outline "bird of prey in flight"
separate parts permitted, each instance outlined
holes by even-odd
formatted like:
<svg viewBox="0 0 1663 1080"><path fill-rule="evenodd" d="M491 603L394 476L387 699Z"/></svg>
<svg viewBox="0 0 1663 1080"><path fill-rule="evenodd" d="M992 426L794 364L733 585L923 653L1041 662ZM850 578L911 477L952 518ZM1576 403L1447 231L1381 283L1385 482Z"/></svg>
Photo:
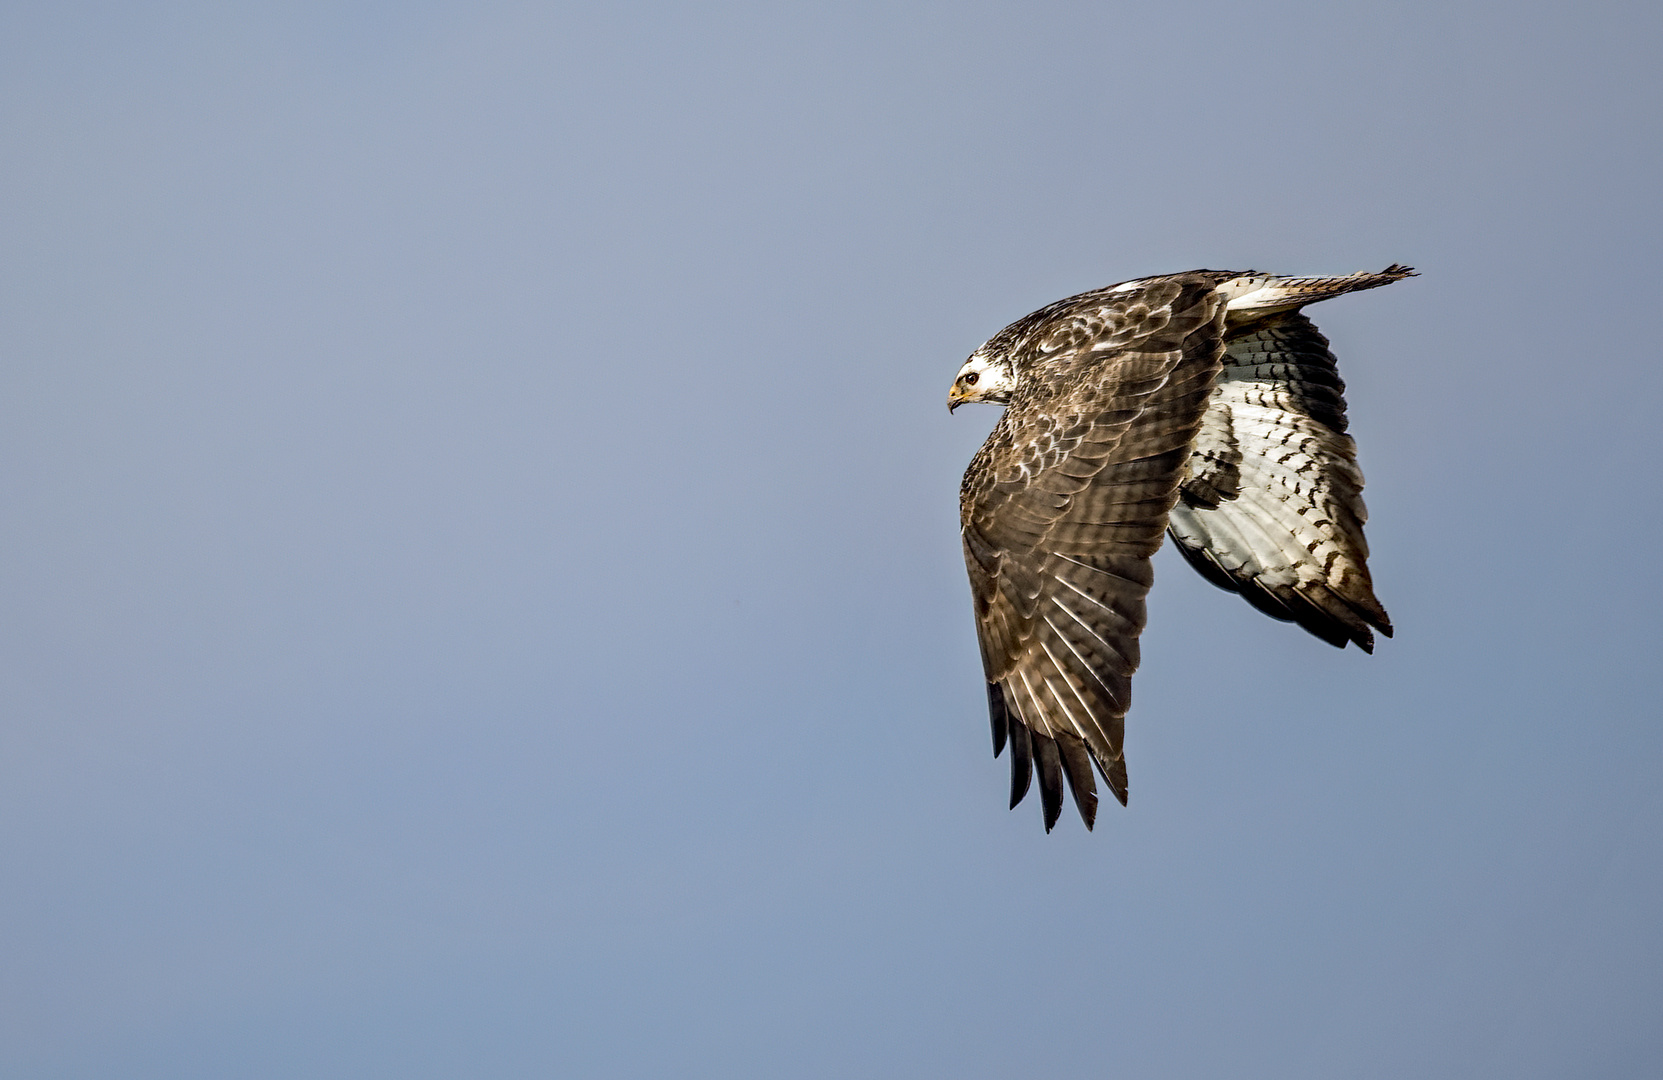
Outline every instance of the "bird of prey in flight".
<svg viewBox="0 0 1663 1080"><path fill-rule="evenodd" d="M1351 642L1371 653L1374 632L1393 633L1367 571L1361 475L1347 427L1344 388L1327 341L1301 310L1304 305L1411 277L1411 268L1395 265L1381 272L1335 277L1295 277L1203 270L1134 280L1060 300L1008 326L975 351L959 370L949 394L949 409L972 401L1004 405L1005 411L964 474L960 495L962 538L973 598L996 756L1011 745L1011 807L1022 801L1037 770L1047 832L1059 817L1064 779L1089 830L1098 804L1092 762L1123 805L1128 798L1122 736L1152 573L1150 560L1168 531L1190 564L1212 583L1340 648Z"/></svg>

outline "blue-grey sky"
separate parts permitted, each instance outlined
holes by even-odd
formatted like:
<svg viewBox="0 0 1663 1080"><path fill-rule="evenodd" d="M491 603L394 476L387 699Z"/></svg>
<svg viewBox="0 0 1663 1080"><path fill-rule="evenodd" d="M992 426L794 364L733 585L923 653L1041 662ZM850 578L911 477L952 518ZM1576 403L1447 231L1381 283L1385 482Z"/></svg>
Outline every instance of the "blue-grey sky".
<svg viewBox="0 0 1663 1080"><path fill-rule="evenodd" d="M0 11L0 866L0 1073L12 1078L727 1077L1625 1078L1663 1073L1663 710L1658 709L1657 256L1663 245L1663 19L1654 5L1226 3L711 5L17 3ZM1161 553L1128 735L1132 805L1043 834L1036 800L1005 810L1006 762L992 759L955 513L958 477L996 412L943 408L956 365L1001 325L1063 295L1131 277L1203 266L1314 274L1378 268L1398 260L1424 276L1312 309L1341 359L1366 475L1375 581L1399 631L1369 658L1268 620Z"/></svg>

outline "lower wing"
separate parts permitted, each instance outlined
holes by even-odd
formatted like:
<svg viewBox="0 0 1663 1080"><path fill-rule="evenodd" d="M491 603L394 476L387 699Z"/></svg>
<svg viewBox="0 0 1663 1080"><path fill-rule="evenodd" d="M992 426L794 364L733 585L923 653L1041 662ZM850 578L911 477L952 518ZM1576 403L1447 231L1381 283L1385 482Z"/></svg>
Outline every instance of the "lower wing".
<svg viewBox="0 0 1663 1080"><path fill-rule="evenodd" d="M1344 389L1326 340L1303 313L1279 313L1230 333L1225 358L1190 460L1189 473L1169 520L1169 530L1187 560L1210 581L1243 597L1270 616L1296 623L1323 640L1342 648L1348 641L1372 652L1374 629L1390 637L1391 622L1373 592L1363 528L1366 516L1354 443L1346 432Z"/></svg>

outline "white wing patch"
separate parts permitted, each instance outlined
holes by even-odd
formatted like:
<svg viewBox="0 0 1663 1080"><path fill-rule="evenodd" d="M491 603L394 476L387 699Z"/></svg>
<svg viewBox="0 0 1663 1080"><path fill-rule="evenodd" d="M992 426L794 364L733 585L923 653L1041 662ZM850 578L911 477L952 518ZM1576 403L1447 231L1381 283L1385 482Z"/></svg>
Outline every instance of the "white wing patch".
<svg viewBox="0 0 1663 1080"><path fill-rule="evenodd" d="M1216 585L1236 591L1269 615L1296 622L1315 635L1337 646L1352 642L1371 652L1373 628L1390 636L1392 625L1372 592L1363 527L1366 517L1354 442L1346 433L1344 390L1325 339L1302 314L1276 315L1237 331L1227 341L1226 359L1190 460L1190 474L1169 517L1169 531L1191 563Z"/></svg>

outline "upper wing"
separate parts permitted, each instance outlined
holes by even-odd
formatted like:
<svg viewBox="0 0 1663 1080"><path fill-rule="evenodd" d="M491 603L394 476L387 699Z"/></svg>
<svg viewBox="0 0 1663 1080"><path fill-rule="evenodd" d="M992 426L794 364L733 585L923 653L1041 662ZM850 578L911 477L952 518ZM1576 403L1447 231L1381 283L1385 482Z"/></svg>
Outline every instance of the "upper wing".
<svg viewBox="0 0 1663 1080"><path fill-rule="evenodd" d="M1059 815L1064 776L1088 828L1094 819L1097 800L1092 759L1122 803L1128 796L1122 730L1152 576L1149 558L1158 547L1222 356L1224 297L1214 289L1221 275L1199 273L1145 281L1135 288L1075 298L1070 307L1045 309L1014 345L1027 378L967 472L961 492L962 533L987 681L996 755L1008 737L1012 746L1012 807L1025 795L1037 760L1046 829Z"/></svg>
<svg viewBox="0 0 1663 1080"><path fill-rule="evenodd" d="M1257 608L1277 618L1296 622L1319 638L1342 648L1349 640L1372 652L1372 627L1390 637L1392 624L1373 592L1363 528L1366 516L1354 442L1346 433L1345 391L1327 341L1306 316L1295 311L1274 316L1228 332L1224 362L1189 464L1189 473L1170 517L1170 531L1188 561L1214 584L1240 593Z"/></svg>

